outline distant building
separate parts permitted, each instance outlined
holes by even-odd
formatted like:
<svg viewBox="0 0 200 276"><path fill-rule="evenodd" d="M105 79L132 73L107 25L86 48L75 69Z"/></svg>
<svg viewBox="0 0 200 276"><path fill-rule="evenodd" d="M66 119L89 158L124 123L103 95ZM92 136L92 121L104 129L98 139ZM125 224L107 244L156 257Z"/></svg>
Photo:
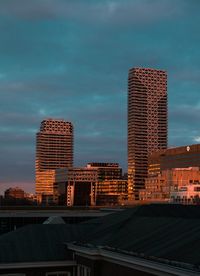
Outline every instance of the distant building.
<svg viewBox="0 0 200 276"><path fill-rule="evenodd" d="M55 180L53 186L53 201L56 205L67 206L72 206L71 201L71 199L69 204L67 204L67 195L68 177L68 170L70 170L66 168L62 168L60 169L56 169L55 172ZM73 169L72 167L71 169Z"/></svg>
<svg viewBox="0 0 200 276"><path fill-rule="evenodd" d="M53 197L53 184L55 181L55 170L59 168L67 168L73 166L73 128L72 123L63 120L53 119L46 119L41 122L40 130L37 134L36 141L36 194L42 202L42 198L48 201L49 200L51 201Z"/></svg>
<svg viewBox="0 0 200 276"><path fill-rule="evenodd" d="M128 180L128 173L127 172L123 174L122 179L127 180Z"/></svg>
<svg viewBox="0 0 200 276"><path fill-rule="evenodd" d="M87 168L90 168L97 169L98 173L98 180L100 181L109 180L113 180L122 179L122 168L118 166L120 165L117 163L106 163L96 162L92 162L87 164Z"/></svg>
<svg viewBox="0 0 200 276"><path fill-rule="evenodd" d="M139 196L141 200L170 200L172 193L174 198L178 203L178 197L187 196L187 203L193 202L193 195L189 196L189 193L182 193L181 187L187 186L187 190L191 192L193 188L192 184L197 185L200 183L200 146L198 143L197 145L183 146L159 151L161 152L156 152L151 155L149 159L148 172L148 176L145 180L145 189L140 190ZM194 194L197 195L198 193Z"/></svg>
<svg viewBox="0 0 200 276"><path fill-rule="evenodd" d="M149 175L155 175L164 170L176 168L198 167L200 167L200 144L196 144L192 145L189 145L171 148L152 153L149 158L149 163L148 167Z"/></svg>
<svg viewBox="0 0 200 276"><path fill-rule="evenodd" d="M5 189L4 195L5 199L24 199L25 197L25 193L23 189L22 191L22 189L18 187L13 187L15 188L10 188L6 190Z"/></svg>
<svg viewBox="0 0 200 276"><path fill-rule="evenodd" d="M161 173L156 176L152 176L148 177L145 181L145 189L140 190L140 200L152 200L154 201L159 200L157 201L164 200L169 200L171 196L171 193L174 192L179 191L180 187L186 186L190 186L194 184L196 185L200 184L200 168L198 167L189 167L187 168L174 168L169 170L165 170L161 171Z"/></svg>
<svg viewBox="0 0 200 276"><path fill-rule="evenodd" d="M121 179L115 179L117 180L112 179L114 180L110 180L98 181L96 184L96 205L100 206L112 205L119 205L121 204L128 199L128 189L127 180Z"/></svg>
<svg viewBox="0 0 200 276"><path fill-rule="evenodd" d="M123 200L127 199L127 181L122 179L122 169L120 168L118 163L88 163L86 167L80 168L58 169L56 171L54 187L54 202L61 205L75 206L106 205L110 205L118 204Z"/></svg>
<svg viewBox="0 0 200 276"><path fill-rule="evenodd" d="M200 204L200 178L198 181L198 184L191 184L177 187L171 190L170 195L170 202L174 203L191 204Z"/></svg>
<svg viewBox="0 0 200 276"><path fill-rule="evenodd" d="M95 205L96 195L96 184L98 177L96 169L85 167L87 168L78 168L60 169L56 170L56 180L54 184L54 192L55 202L62 204L64 201L66 206L88 206Z"/></svg>
<svg viewBox="0 0 200 276"><path fill-rule="evenodd" d="M129 70L128 83L128 186L129 200L139 199L139 191L145 187L145 179L148 173L148 156L153 152L167 148L167 75L166 71L146 68L134 68Z"/></svg>

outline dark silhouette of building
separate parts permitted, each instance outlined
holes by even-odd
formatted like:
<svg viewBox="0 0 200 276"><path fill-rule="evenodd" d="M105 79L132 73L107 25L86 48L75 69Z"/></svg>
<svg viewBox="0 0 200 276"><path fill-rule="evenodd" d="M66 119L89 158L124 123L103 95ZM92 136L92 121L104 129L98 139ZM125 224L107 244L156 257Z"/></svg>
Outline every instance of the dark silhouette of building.
<svg viewBox="0 0 200 276"><path fill-rule="evenodd" d="M3 206L17 206L22 205L20 206L29 205L33 205L37 203L34 201L34 197L31 196L31 194L28 194L24 192L24 190L18 187L12 187L4 191L4 197L0 198L0 205Z"/></svg>
<svg viewBox="0 0 200 276"><path fill-rule="evenodd" d="M55 181L55 170L59 168L67 168L73 166L73 128L72 123L63 120L53 119L46 119L41 122L40 130L37 134L36 143L36 194L41 202L43 196L48 201L53 199L53 184Z"/></svg>
<svg viewBox="0 0 200 276"><path fill-rule="evenodd" d="M144 188L146 176L147 178L148 168L148 156L153 152L167 148L167 75L165 71L153 69L141 68L134 68L129 70L128 85L128 187L129 199L139 199L139 190Z"/></svg>
<svg viewBox="0 0 200 276"><path fill-rule="evenodd" d="M23 189L22 191L22 189L18 187L13 187L15 188L10 188L6 190L5 189L4 195L5 199L24 199L25 197L25 193Z"/></svg>

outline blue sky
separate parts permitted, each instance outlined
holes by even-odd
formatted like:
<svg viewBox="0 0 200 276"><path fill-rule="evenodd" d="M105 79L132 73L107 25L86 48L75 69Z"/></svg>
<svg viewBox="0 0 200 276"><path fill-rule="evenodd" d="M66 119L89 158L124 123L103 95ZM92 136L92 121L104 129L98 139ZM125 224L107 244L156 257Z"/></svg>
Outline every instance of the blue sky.
<svg viewBox="0 0 200 276"><path fill-rule="evenodd" d="M62 118L73 122L75 133L75 153L74 158L76 166L82 166L91 161L119 162L126 171L127 163L127 84L128 70L133 67L149 67L168 70L169 139L169 146L191 144L200 142L200 39L199 31L200 21L200 0L58 0L0 0L0 164L0 192L7 187L18 185L28 191L34 191L35 134L39 128L40 122L45 118Z"/></svg>

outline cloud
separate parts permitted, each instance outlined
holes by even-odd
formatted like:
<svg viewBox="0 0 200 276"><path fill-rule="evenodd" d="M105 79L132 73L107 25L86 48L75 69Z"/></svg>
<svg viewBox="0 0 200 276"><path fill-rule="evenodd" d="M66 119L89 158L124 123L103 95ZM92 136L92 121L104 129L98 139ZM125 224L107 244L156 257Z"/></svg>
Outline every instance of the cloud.
<svg viewBox="0 0 200 276"><path fill-rule="evenodd" d="M36 0L32 1L20 0L16 2L12 0L2 0L0 4L0 14L4 16L14 16L21 19L28 20L49 20L61 18L89 22L91 21L96 22L101 22L118 23L123 24L129 22L140 22L140 24L148 22L154 22L161 19L180 14L181 7L184 7L185 1L181 1L173 0L156 0L152 1L142 0L126 0L122 1L114 0L95 1L85 0L86 1L78 0L74 1L70 0Z"/></svg>
<svg viewBox="0 0 200 276"><path fill-rule="evenodd" d="M198 137L194 137L194 141L198 143L200 143L200 136L196 136Z"/></svg>
<svg viewBox="0 0 200 276"><path fill-rule="evenodd" d="M176 107L172 107L170 108L169 117L169 123L170 121L169 130L169 144L174 146L178 146L190 144L199 143L198 137L200 133L199 120L200 109L199 109L198 105L192 106L186 104L184 105L176 105Z"/></svg>
<svg viewBox="0 0 200 276"><path fill-rule="evenodd" d="M199 84L200 80L200 68L196 68L191 70L191 67L190 69L188 68L182 68L184 69L180 70L174 74L175 79L181 83L183 82L187 82Z"/></svg>

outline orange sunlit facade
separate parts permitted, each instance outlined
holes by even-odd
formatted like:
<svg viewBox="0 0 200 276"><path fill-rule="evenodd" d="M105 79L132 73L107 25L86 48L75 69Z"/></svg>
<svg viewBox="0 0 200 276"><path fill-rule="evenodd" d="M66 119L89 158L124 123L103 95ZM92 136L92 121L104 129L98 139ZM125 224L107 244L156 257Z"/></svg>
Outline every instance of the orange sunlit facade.
<svg viewBox="0 0 200 276"><path fill-rule="evenodd" d="M135 199L139 200L139 191L145 187L145 179L148 173L148 156L153 152L167 148L167 74L165 71L161 70L142 68L134 68L129 70L128 85L128 190L129 200Z"/></svg>
<svg viewBox="0 0 200 276"><path fill-rule="evenodd" d="M38 197L45 196L53 196L53 184L55 181L55 170L59 168L68 168L73 166L73 127L71 122L67 122L63 120L46 119L41 122L40 130L37 134L36 139L36 193Z"/></svg>
<svg viewBox="0 0 200 276"><path fill-rule="evenodd" d="M128 194L127 190L127 180L119 179L114 179L110 180L98 181L96 184L96 205L114 205L123 204L127 199Z"/></svg>
<svg viewBox="0 0 200 276"><path fill-rule="evenodd" d="M122 179L122 169L120 168L118 163L109 163L91 162L93 163L88 163L86 167L78 168L60 169L56 170L56 177L54 185L54 195L55 201L59 202L59 197L61 200L64 198L63 203L69 206L104 205L114 205L122 202L127 199L127 180Z"/></svg>
<svg viewBox="0 0 200 276"><path fill-rule="evenodd" d="M183 200L186 195L187 197L187 202L193 202L189 195L189 199L186 192L188 190L191 194L191 189L195 189L198 188L194 185L200 185L200 144L194 144L185 146L170 148L156 152L152 153L149 158L148 171L148 176L145 180L145 189L140 190L139 196L141 200L157 200L170 199L172 192L175 199L183 195Z"/></svg>

